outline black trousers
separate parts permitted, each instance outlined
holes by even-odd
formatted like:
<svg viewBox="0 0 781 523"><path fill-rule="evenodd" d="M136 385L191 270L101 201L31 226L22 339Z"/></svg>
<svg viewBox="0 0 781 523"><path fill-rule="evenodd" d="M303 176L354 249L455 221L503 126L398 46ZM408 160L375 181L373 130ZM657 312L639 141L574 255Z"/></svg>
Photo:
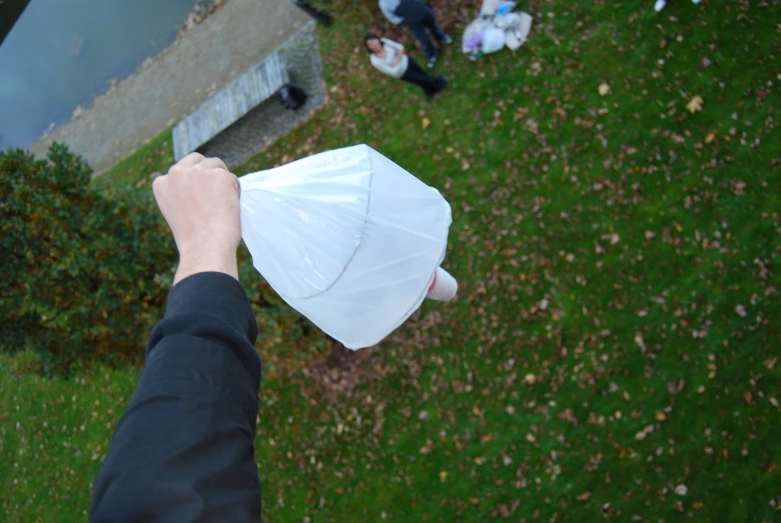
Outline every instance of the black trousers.
<svg viewBox="0 0 781 523"><path fill-rule="evenodd" d="M437 24L433 11L426 5L426 13L424 17L416 22L408 22L405 18L405 22L413 34L420 43L427 58L430 60L436 57L436 50L428 37L427 29L438 42L443 42L447 35Z"/></svg>
<svg viewBox="0 0 781 523"><path fill-rule="evenodd" d="M408 57L408 65L407 69L401 78L401 80L420 86L427 96L433 96L443 90L447 84L447 80L440 76L432 76L427 73L412 59Z"/></svg>
<svg viewBox="0 0 781 523"><path fill-rule="evenodd" d="M307 4L304 0L290 0L293 4L300 8L310 16L320 23L327 26L331 25L332 21L332 17L326 12L320 11Z"/></svg>

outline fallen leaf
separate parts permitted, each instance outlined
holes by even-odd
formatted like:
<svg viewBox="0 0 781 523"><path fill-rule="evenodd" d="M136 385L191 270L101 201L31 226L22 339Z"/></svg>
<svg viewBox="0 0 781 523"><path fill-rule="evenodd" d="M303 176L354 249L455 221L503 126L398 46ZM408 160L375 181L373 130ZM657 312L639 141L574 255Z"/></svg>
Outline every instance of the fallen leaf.
<svg viewBox="0 0 781 523"><path fill-rule="evenodd" d="M666 419L666 414L663 412L657 412L655 415L655 419L658 421L665 421Z"/></svg>
<svg viewBox="0 0 781 523"><path fill-rule="evenodd" d="M694 113L702 110L702 108L704 101L701 97L697 95L692 98L686 105L687 109L692 113Z"/></svg>
<svg viewBox="0 0 781 523"><path fill-rule="evenodd" d="M427 117L423 117L421 124L422 124L422 128L423 130L427 129L430 125L431 124L431 120Z"/></svg>
<svg viewBox="0 0 781 523"><path fill-rule="evenodd" d="M442 482L445 482L448 476L448 475L447 471L442 471L439 473L439 477Z"/></svg>
<svg viewBox="0 0 781 523"><path fill-rule="evenodd" d="M753 404L753 397L751 391L745 391L743 395L744 401L749 405Z"/></svg>
<svg viewBox="0 0 781 523"><path fill-rule="evenodd" d="M588 500L591 496L591 492L590 491L586 491L576 496L577 501L584 501Z"/></svg>
<svg viewBox="0 0 781 523"><path fill-rule="evenodd" d="M635 439L639 441L645 440L650 433L654 431L654 427L653 425L649 425L642 430L636 433L635 435Z"/></svg>
<svg viewBox="0 0 781 523"><path fill-rule="evenodd" d="M686 385L686 380L681 379L677 381L672 381L668 383L668 390L672 395L676 395L684 389Z"/></svg>
<svg viewBox="0 0 781 523"><path fill-rule="evenodd" d="M598 90L598 91L601 96L605 96L610 93L611 89L609 85L604 82L599 85Z"/></svg>
<svg viewBox="0 0 781 523"><path fill-rule="evenodd" d="M367 108L363 106L358 110L365 115L370 113L371 111Z"/></svg>
<svg viewBox="0 0 781 523"><path fill-rule="evenodd" d="M777 356L772 358L765 361L764 364L769 370L772 370L776 365L779 359L779 357Z"/></svg>
<svg viewBox="0 0 781 523"><path fill-rule="evenodd" d="M714 132L710 132L706 137L705 139L705 143L708 144L714 141L716 137L716 135Z"/></svg>

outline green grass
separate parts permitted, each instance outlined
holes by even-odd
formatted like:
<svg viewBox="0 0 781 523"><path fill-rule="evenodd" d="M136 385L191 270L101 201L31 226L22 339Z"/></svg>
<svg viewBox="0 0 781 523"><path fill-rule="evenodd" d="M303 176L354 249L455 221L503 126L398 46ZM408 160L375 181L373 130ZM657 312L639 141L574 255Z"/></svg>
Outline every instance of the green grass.
<svg viewBox="0 0 781 523"><path fill-rule="evenodd" d="M132 154L116 164L103 173L94 178L94 183L98 186L112 182L142 186L150 184L151 180L150 176L155 172L165 174L174 161L171 131L171 126L143 145Z"/></svg>
<svg viewBox="0 0 781 523"><path fill-rule="evenodd" d="M779 129L779 7L735 2L671 2L662 15L654 15L650 3L534 3L533 41L513 55L505 51L472 64L451 48L437 67L451 78L450 90L435 102L423 99L414 89L370 71L358 42L364 28L341 21L321 35L330 102L305 125L235 171L240 174L331 148L366 142L443 192L452 205L454 217L446 266L461 282L460 298L450 304L427 304L381 346L363 353L353 369L331 377L339 384L361 383L347 394L314 378L312 369L287 370L279 364L262 385L257 445L266 521L482 521L495 518L517 521L777 521L781 516L779 369L781 311L778 297L781 143ZM112 427L131 393L137 371L95 369L74 380L47 380L20 374L26 355L1 359L8 372L0 372L0 508L10 521L75 521L89 506L89 487ZM134 164L163 171L171 156L156 158L153 146L107 176L135 182ZM704 100L702 110L691 114L685 106L696 95ZM599 95L601 83L610 85L610 95Z"/></svg>

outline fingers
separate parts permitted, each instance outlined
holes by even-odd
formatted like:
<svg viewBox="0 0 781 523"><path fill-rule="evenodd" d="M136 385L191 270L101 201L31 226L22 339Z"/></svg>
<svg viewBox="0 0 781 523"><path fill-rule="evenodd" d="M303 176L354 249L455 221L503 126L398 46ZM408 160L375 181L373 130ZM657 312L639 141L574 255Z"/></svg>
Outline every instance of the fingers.
<svg viewBox="0 0 781 523"><path fill-rule="evenodd" d="M205 169L221 169L230 172L225 163L220 158L208 158L199 153L191 153L183 158L170 169L176 168L179 170L196 167L201 167Z"/></svg>
<svg viewBox="0 0 781 523"><path fill-rule="evenodd" d="M189 154L180 160L176 165L183 166L192 166L196 165L201 162L206 158L198 152L194 152Z"/></svg>
<svg viewBox="0 0 781 523"><path fill-rule="evenodd" d="M205 168L222 169L230 172L225 163L221 159L217 158L204 158L197 164Z"/></svg>
<svg viewBox="0 0 781 523"><path fill-rule="evenodd" d="M167 182L167 175L163 175L158 177L153 180L152 189L156 199L159 201L159 196L164 187Z"/></svg>

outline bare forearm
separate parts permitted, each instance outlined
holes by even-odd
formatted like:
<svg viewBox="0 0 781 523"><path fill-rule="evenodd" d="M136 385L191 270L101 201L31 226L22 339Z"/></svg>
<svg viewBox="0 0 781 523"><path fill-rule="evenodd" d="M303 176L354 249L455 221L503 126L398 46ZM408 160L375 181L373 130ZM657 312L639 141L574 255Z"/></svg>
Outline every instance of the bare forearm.
<svg viewBox="0 0 781 523"><path fill-rule="evenodd" d="M182 280L189 276L203 272L218 272L226 274L238 280L238 276L237 259L235 250L231 251L220 250L216 249L211 252L207 249L194 252L181 252L180 259L174 278L173 284L175 285Z"/></svg>

